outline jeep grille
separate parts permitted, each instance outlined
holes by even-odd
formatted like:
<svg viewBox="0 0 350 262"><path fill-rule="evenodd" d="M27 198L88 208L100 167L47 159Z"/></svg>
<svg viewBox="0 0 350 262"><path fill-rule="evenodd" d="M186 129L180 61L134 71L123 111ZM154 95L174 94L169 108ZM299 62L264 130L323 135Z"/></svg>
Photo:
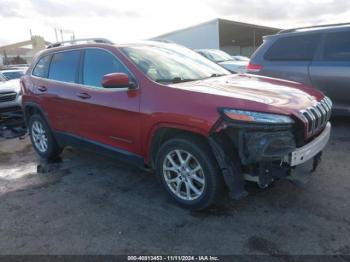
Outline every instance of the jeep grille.
<svg viewBox="0 0 350 262"><path fill-rule="evenodd" d="M309 137L323 129L326 125L330 118L331 114L332 105L332 101L327 97L326 97L317 103L313 106L301 111L302 114L307 121L307 137Z"/></svg>

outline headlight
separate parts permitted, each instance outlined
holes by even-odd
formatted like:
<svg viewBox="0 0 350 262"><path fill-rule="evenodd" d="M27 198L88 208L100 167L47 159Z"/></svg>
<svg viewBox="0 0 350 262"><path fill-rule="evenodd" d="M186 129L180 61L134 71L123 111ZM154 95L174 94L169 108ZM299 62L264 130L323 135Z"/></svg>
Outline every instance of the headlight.
<svg viewBox="0 0 350 262"><path fill-rule="evenodd" d="M283 115L266 113L247 111L231 109L225 109L221 111L229 118L233 120L235 120L247 122L264 123L269 124L290 124L294 123L294 121L291 117Z"/></svg>

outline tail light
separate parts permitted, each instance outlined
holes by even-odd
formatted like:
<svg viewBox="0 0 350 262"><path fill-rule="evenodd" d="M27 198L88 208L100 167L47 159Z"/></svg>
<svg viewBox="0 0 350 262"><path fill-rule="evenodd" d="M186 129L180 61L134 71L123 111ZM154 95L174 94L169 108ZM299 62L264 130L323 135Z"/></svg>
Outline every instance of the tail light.
<svg viewBox="0 0 350 262"><path fill-rule="evenodd" d="M258 72L262 70L263 68L263 66L258 64L253 64L250 62L247 67L247 71L250 72Z"/></svg>

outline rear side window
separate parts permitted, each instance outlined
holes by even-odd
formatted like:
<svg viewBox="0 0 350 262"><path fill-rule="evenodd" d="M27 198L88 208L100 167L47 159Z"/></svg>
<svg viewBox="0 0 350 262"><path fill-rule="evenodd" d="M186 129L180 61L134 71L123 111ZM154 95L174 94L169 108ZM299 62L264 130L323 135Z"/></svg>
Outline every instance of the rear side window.
<svg viewBox="0 0 350 262"><path fill-rule="evenodd" d="M49 65L50 63L51 56L49 55L42 57L38 62L35 67L32 74L35 76L43 78L47 78Z"/></svg>
<svg viewBox="0 0 350 262"><path fill-rule="evenodd" d="M75 82L76 80L77 72L79 63L80 55L80 51L65 51L67 52L62 52L54 54L51 61L49 72L49 79L66 82Z"/></svg>
<svg viewBox="0 0 350 262"><path fill-rule="evenodd" d="M126 73L130 76L128 71L123 64L116 59L113 55L105 51L97 49L87 49L85 51L83 71L83 84L96 87L102 87L101 83L104 75L111 73Z"/></svg>
<svg viewBox="0 0 350 262"><path fill-rule="evenodd" d="M320 34L312 34L310 35L295 36L289 37L284 37L277 40L270 48L266 53L264 57L266 60L277 61L308 61L312 60L317 47L320 41Z"/></svg>
<svg viewBox="0 0 350 262"><path fill-rule="evenodd" d="M346 32L340 32L330 33L326 35L324 50L323 60L328 61L350 61L350 31Z"/></svg>

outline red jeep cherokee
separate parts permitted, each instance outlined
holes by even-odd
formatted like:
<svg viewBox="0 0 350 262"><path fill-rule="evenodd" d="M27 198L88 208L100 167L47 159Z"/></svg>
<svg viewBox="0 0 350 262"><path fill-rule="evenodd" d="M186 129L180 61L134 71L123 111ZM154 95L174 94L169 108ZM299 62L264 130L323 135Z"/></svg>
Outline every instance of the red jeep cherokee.
<svg viewBox="0 0 350 262"><path fill-rule="evenodd" d="M317 90L298 83L253 75L234 75L198 54L177 44L149 42L121 45L106 42L70 45L58 44L38 54L27 73L22 79L23 103L26 121L34 148L41 157L49 160L57 157L65 146L82 146L98 152L107 152L155 171L170 196L183 206L194 209L203 209L215 202L228 189L231 197L237 199L248 194L244 188L245 180L253 181L264 188L277 179L284 178L299 182L312 169L316 168L322 150L328 142L331 126L329 122L332 104L330 100Z"/></svg>

